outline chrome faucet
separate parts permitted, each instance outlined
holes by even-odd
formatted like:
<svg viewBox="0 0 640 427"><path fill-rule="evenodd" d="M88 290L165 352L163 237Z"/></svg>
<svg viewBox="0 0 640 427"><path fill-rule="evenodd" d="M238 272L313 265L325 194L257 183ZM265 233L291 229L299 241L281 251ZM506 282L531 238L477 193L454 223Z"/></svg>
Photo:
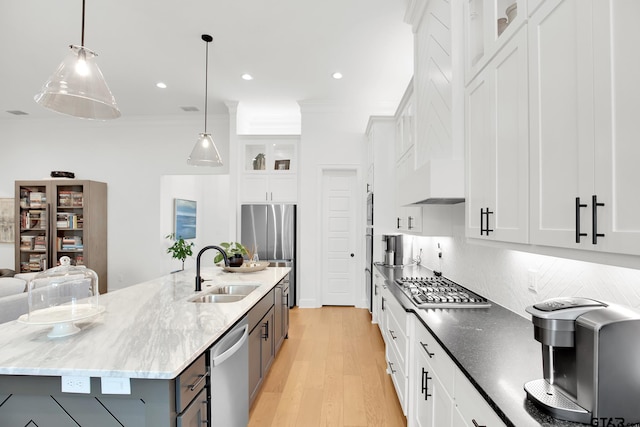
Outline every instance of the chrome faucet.
<svg viewBox="0 0 640 427"><path fill-rule="evenodd" d="M209 245L200 250L198 254L197 253L196 266L195 289L196 292L200 292L202 290L201 285L203 280L200 275L200 271L201 259L202 254L209 249L215 249L219 251L222 255L224 260L224 265L229 267L229 263L227 255L224 249L218 246L213 245Z"/></svg>

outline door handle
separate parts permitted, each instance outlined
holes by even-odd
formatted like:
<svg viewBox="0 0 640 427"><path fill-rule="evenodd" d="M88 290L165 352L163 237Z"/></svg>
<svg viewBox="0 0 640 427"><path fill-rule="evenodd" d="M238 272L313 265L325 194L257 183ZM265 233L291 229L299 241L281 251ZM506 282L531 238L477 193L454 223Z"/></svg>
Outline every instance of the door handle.
<svg viewBox="0 0 640 427"><path fill-rule="evenodd" d="M580 243L580 238L582 237L586 237L588 233L582 233L580 228L580 208L587 207L587 204L581 204L580 201L580 197L576 197L575 202L575 217L576 215L575 235L576 243Z"/></svg>
<svg viewBox="0 0 640 427"><path fill-rule="evenodd" d="M494 231L495 230L489 228L489 215L494 213L495 212L489 210L489 206L488 208L487 206L486 211L482 208L481 209L481 219L480 226L481 230L480 231L481 235L485 234L485 232L488 237L489 233ZM484 228L484 224L483 217L486 216L486 228Z"/></svg>
<svg viewBox="0 0 640 427"><path fill-rule="evenodd" d="M193 384L188 386L189 390L191 391L195 391L195 390L199 385L209 374L208 372L205 374L199 374L198 376L198 380Z"/></svg>
<svg viewBox="0 0 640 427"><path fill-rule="evenodd" d="M428 371L426 371L423 367L422 369L422 393L423 391L425 397L425 401L427 401L429 396L430 398L431 396L432 395L428 393L428 381L432 378L428 376Z"/></svg>
<svg viewBox="0 0 640 427"><path fill-rule="evenodd" d="M605 237L605 234L597 232L597 207L602 207L606 205L605 204L597 201L597 196L593 194L592 199L592 244L597 244L597 237Z"/></svg>
<svg viewBox="0 0 640 427"><path fill-rule="evenodd" d="M432 357L436 354L435 353L429 352L428 348L428 344L426 344L420 341L420 343L423 348L429 357L430 358L434 358Z"/></svg>
<svg viewBox="0 0 640 427"><path fill-rule="evenodd" d="M219 355L212 357L212 365L217 366L221 364L236 353L245 342L247 341L249 333L249 326L245 324L242 328L242 333L239 339L226 351Z"/></svg>

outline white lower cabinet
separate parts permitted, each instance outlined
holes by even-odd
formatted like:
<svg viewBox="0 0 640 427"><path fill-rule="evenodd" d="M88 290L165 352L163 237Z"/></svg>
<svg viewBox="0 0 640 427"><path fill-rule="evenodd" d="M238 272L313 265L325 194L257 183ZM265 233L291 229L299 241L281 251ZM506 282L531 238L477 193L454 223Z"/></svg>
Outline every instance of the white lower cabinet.
<svg viewBox="0 0 640 427"><path fill-rule="evenodd" d="M454 426L459 427L468 427L483 426L500 427L505 425L502 421L461 371L457 370L455 377L454 389L455 391L455 409L456 415L453 417L457 420Z"/></svg>
<svg viewBox="0 0 640 427"><path fill-rule="evenodd" d="M382 288L381 296L380 329L385 342L385 350L387 362L387 372L391 375L396 392L404 414L407 415L408 399L408 383L407 374L409 369L408 362L409 357L408 344L409 340L408 329L408 323L410 319L406 312L386 286Z"/></svg>
<svg viewBox="0 0 640 427"><path fill-rule="evenodd" d="M480 426L501 427L505 425L502 421L442 348L431 334L414 315L409 317L414 321L413 329L413 338L411 342L412 356L411 369L409 373L409 399L408 426L431 427L473 427Z"/></svg>
<svg viewBox="0 0 640 427"><path fill-rule="evenodd" d="M453 397L455 365L441 347L415 316L411 316L414 322L414 338L412 342L412 353L413 357L412 368L410 372L410 398L409 425L424 427L452 427L452 416L454 404Z"/></svg>
<svg viewBox="0 0 640 427"><path fill-rule="evenodd" d="M383 322L381 318L382 308L382 297L383 299L382 291L386 286L384 277L374 268L373 274L372 305L372 323L378 324L382 333L382 324Z"/></svg>

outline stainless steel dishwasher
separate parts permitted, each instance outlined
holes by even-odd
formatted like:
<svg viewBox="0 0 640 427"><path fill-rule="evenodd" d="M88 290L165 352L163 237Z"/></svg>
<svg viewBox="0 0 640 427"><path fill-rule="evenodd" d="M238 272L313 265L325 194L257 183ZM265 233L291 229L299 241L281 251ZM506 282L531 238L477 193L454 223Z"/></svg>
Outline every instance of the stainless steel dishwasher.
<svg viewBox="0 0 640 427"><path fill-rule="evenodd" d="M249 326L246 316L217 343L210 349L211 379L210 418L212 427L247 427L249 415L248 368L248 344Z"/></svg>

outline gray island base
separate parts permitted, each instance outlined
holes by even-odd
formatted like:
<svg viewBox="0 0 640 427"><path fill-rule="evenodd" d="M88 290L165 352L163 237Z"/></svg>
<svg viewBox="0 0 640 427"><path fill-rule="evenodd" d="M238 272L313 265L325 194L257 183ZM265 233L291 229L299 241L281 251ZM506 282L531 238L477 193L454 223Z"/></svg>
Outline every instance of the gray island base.
<svg viewBox="0 0 640 427"><path fill-rule="evenodd" d="M208 349L244 317L268 305L273 310L276 289L285 281L290 269L286 267L268 268L259 272L243 274L228 273L217 267L203 269L203 295L219 285L252 283L260 286L245 298L233 303L194 303L194 273L190 271L176 273L100 296L100 304L105 306L105 312L91 322L78 322L81 333L60 339L51 339L46 336L51 327L22 324L14 321L0 325L0 427L70 427L183 427L202 426L208 419L209 370ZM62 381L76 376L85 387L88 378L90 393L62 393ZM113 384L122 385L122 390L115 389L115 395Z"/></svg>

